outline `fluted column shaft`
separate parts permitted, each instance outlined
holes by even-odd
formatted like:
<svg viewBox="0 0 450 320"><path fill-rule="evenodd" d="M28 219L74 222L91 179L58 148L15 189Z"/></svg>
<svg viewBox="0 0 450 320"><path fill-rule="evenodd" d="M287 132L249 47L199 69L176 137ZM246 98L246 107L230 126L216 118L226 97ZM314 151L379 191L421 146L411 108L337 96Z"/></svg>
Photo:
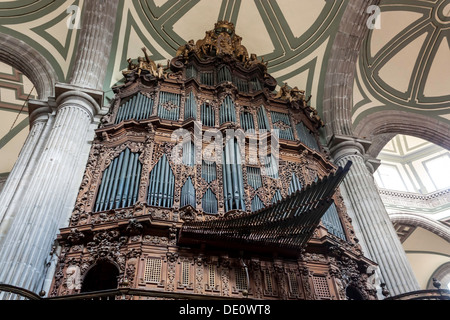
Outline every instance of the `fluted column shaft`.
<svg viewBox="0 0 450 320"><path fill-rule="evenodd" d="M99 90L103 89L103 84L107 69L110 53L113 35L115 29L116 15L119 0L89 0L84 3L80 38L78 45L80 49L78 50L73 72L70 83L75 86Z"/></svg>
<svg viewBox="0 0 450 320"><path fill-rule="evenodd" d="M10 173L2 191L0 194L0 244L1 242L2 236L7 227L8 223L3 221L12 218L6 214L11 206L12 199L18 196L26 183L26 174L33 170L35 162L33 161L40 152L41 149L49 130L47 125L49 121L49 115L52 111L46 102L34 107L30 102L29 109L33 109L30 115L30 131L26 139L13 169ZM19 187L21 184L22 188Z"/></svg>
<svg viewBox="0 0 450 320"><path fill-rule="evenodd" d="M103 85L109 60L117 10L118 0L91 0L83 2L82 22L73 73L69 85L57 84L55 91L57 112L53 124L35 161L34 170L29 174L23 196L19 199L14 195L17 205L7 208L2 218L8 217L8 223L1 223L5 230L3 239L0 243L0 282L21 287L38 293L41 289L45 278L49 254L59 229L67 225L81 182L88 156L89 142L94 136L94 124L98 119L94 118L101 113L103 98ZM19 161L29 162L30 157L25 151ZM30 141L34 139L33 133L29 136ZM5 295L0 295L0 299L6 299Z"/></svg>
<svg viewBox="0 0 450 320"><path fill-rule="evenodd" d="M74 92L69 91L62 95L58 101L59 106L54 125L51 133L46 143L33 175L28 183L27 194L18 208L14 219L0 247L0 282L10 284L31 290L38 291L45 272L45 264L58 230L70 215L72 209L67 206L66 200L70 195L73 179L79 180L80 162L81 152L86 144L90 126L98 106L93 98L78 91Z"/></svg>
<svg viewBox="0 0 450 320"><path fill-rule="evenodd" d="M335 137L330 144L330 151L336 164L343 166L349 161L353 162L352 167L341 185L341 190L349 215L352 219L356 234L362 247L364 254L380 265L378 273L381 282L385 282L392 296L421 289L420 288L398 237L379 194L372 173L368 168L364 155L370 143L349 137Z"/></svg>

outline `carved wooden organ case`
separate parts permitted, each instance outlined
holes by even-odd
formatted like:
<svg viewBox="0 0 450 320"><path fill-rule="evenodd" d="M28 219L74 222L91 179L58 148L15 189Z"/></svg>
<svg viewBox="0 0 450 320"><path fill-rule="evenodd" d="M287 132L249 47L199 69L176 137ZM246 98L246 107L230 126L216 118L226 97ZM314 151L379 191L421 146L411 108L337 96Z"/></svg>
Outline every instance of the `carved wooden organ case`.
<svg viewBox="0 0 450 320"><path fill-rule="evenodd" d="M309 232L293 229L290 220L276 220L308 194L325 189L339 170L325 155L318 141L318 131L323 125L315 110L309 106L303 91L283 86L275 93L276 80L267 73L267 65L253 54L249 55L231 23L221 21L201 40L188 42L166 66L156 65L147 55L129 63L128 69L124 71L125 84L114 88L116 95L108 115L104 117L95 137L75 207L68 227L60 230L58 238L61 252L49 296L63 296L104 289L131 288L148 293L164 292L172 294L170 298L207 297L265 299L346 299L349 288L358 292L363 299L377 299L369 271L375 264L363 256L338 189L326 195L322 192L321 205L303 212L303 217L316 210L316 224L309 222ZM110 288L87 284L91 272L100 264L110 264L114 279ZM275 138L279 147L275 160L270 147ZM230 131L240 133L228 141L225 134ZM210 148L212 141L221 148ZM268 147L264 150L261 141L267 142ZM145 298L135 293L133 299Z"/></svg>

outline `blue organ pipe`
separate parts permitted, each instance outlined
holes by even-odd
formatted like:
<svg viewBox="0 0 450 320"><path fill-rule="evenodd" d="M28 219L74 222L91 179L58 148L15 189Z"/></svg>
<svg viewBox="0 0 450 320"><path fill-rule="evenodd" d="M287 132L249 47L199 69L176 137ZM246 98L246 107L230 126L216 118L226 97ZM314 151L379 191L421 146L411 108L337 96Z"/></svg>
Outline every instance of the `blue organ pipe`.
<svg viewBox="0 0 450 320"><path fill-rule="evenodd" d="M248 183L256 190L261 187L262 187L262 182L261 177L260 168L252 167L247 167L247 171Z"/></svg>
<svg viewBox="0 0 450 320"><path fill-rule="evenodd" d="M212 189L208 189L204 195L202 199L202 207L204 212L212 214L217 214L218 210L217 198L211 190Z"/></svg>
<svg viewBox="0 0 450 320"><path fill-rule="evenodd" d="M227 211L234 207L232 205L233 200L232 179L231 167L230 162L230 152L226 149L229 149L227 145L226 148L224 155L224 162L225 166L224 168L226 181L225 179L226 185L224 185L224 190L226 193L226 205Z"/></svg>
<svg viewBox="0 0 450 320"><path fill-rule="evenodd" d="M145 110L144 109L144 114L143 118L146 119L151 115L153 109L154 103L154 99L149 98L148 100L147 98L147 106Z"/></svg>
<svg viewBox="0 0 450 320"><path fill-rule="evenodd" d="M184 119L192 118L196 119L197 104L193 92L191 91L189 95L186 99L185 108L185 112Z"/></svg>
<svg viewBox="0 0 450 320"><path fill-rule="evenodd" d="M154 177L155 181L154 198L154 205L157 206L161 206L162 204L162 202L160 198L161 197L161 193L160 189L162 188L161 180L159 180L163 177L161 176L163 171L162 169L163 167L163 162L165 161L160 160L160 163L155 168Z"/></svg>
<svg viewBox="0 0 450 320"><path fill-rule="evenodd" d="M118 167L117 163L118 163L117 159L114 159L112 165L113 166L110 166L111 171L110 172L108 181L106 181L107 185L105 186L107 187L103 198L102 205L99 210L102 211L107 210L112 188L113 186L114 177L116 173L116 168Z"/></svg>
<svg viewBox="0 0 450 320"><path fill-rule="evenodd" d="M212 181L216 180L217 176L216 168L216 164L215 162L209 163L203 160L202 163L202 178L208 183L212 182Z"/></svg>
<svg viewBox="0 0 450 320"><path fill-rule="evenodd" d="M108 202L107 204L108 200L106 199L110 199L113 186L114 178L116 174L116 169L118 166L118 161L116 160L113 161L113 166L111 170L111 173L110 178L108 182L108 189L106 194L105 201L102 208L100 208L101 211L106 210L107 210Z"/></svg>
<svg viewBox="0 0 450 320"><path fill-rule="evenodd" d="M232 183L229 182L230 176L228 172L228 169L227 158L224 151L224 153L222 155L223 176L224 199L224 203L226 211L228 211L228 209L230 206L229 202L230 194L228 190L228 186Z"/></svg>
<svg viewBox="0 0 450 320"><path fill-rule="evenodd" d="M128 207L130 204L129 198L131 194L129 191L130 191L130 186L131 184L135 179L133 175L134 169L136 165L136 161L134 152L131 155L130 164L127 171L125 180L125 184L123 194L121 207Z"/></svg>
<svg viewBox="0 0 450 320"><path fill-rule="evenodd" d="M137 119L137 114L138 110L142 107L141 100L142 95L141 94L137 94L135 98L134 107L129 109L128 115L133 119Z"/></svg>
<svg viewBox="0 0 450 320"><path fill-rule="evenodd" d="M118 186L120 174L123 162L124 154L124 152L123 152L119 155L119 159L118 164L116 169L116 173L114 176L112 192L110 195L109 200L109 205L108 209L110 209L114 206L114 202Z"/></svg>
<svg viewBox="0 0 450 320"><path fill-rule="evenodd" d="M122 196L125 180L128 167L129 163L130 150L128 148L122 153L125 153L122 166L121 165L120 171L120 175L117 182L118 186L117 192L115 196L115 206L116 208L120 206L120 203Z"/></svg>
<svg viewBox="0 0 450 320"><path fill-rule="evenodd" d="M196 204L195 197L195 189L192 183L192 181L190 177L189 177L187 181L185 183L182 188L181 197L181 207L183 207L187 205L190 205L195 208Z"/></svg>
<svg viewBox="0 0 450 320"><path fill-rule="evenodd" d="M260 196L255 196L253 200L252 201L252 212L255 212L265 207L263 203L259 197Z"/></svg>
<svg viewBox="0 0 450 320"><path fill-rule="evenodd" d="M333 203L326 212L322 218L322 221L325 226L328 230L328 232L329 232L340 238L346 241L346 237L344 232L342 226L335 204L336 203Z"/></svg>
<svg viewBox="0 0 450 320"><path fill-rule="evenodd" d="M133 116L134 119L138 120L142 119L141 116L142 112L145 107L146 99L145 99L146 97L141 94L138 95L137 106L134 111Z"/></svg>
<svg viewBox="0 0 450 320"><path fill-rule="evenodd" d="M280 121L287 125L291 125L288 114L280 113L276 112L272 112L272 120L273 124ZM289 128L289 129L280 130L280 138L283 139L290 140L294 140L292 129L293 128Z"/></svg>
<svg viewBox="0 0 450 320"><path fill-rule="evenodd" d="M258 121L259 129L262 130L269 130L270 128L268 120L268 117L265 109L264 106L261 105L258 111L258 115L259 117Z"/></svg>
<svg viewBox="0 0 450 320"><path fill-rule="evenodd" d="M136 163L137 165L135 170L134 179L135 179L133 195L133 203L136 203L138 199L140 183L140 179L142 172L142 166L139 160L137 159L136 158ZM137 158L139 158L139 155L136 155Z"/></svg>
<svg viewBox="0 0 450 320"><path fill-rule="evenodd" d="M97 196L97 202L95 207L95 211L98 212L103 205L106 191L111 171L111 166L109 166L104 172L102 179L101 186L100 184L100 189Z"/></svg>
<svg viewBox="0 0 450 320"><path fill-rule="evenodd" d="M237 162L235 166L236 170L238 174L238 187L239 197L240 203L239 208L245 210L244 197L243 191L244 193L243 177L242 166L241 155L239 146L238 142L233 145L235 146L235 150Z"/></svg>
<svg viewBox="0 0 450 320"><path fill-rule="evenodd" d="M136 113L135 118L139 120L143 119L142 114L143 114L143 110L145 109L148 98L141 94L139 94L140 98L139 96L140 100L138 104L139 108L140 109L137 109L135 113Z"/></svg>
<svg viewBox="0 0 450 320"><path fill-rule="evenodd" d="M168 194L169 188L168 184L169 168L167 161L163 161L165 162L162 162L163 171L162 169L163 174L159 176L159 180L161 186L159 194L160 202L160 206L166 207L167 203Z"/></svg>
<svg viewBox="0 0 450 320"><path fill-rule="evenodd" d="M292 177L289 188L289 194L291 194L297 191L297 190L301 190L302 187L300 182L297 177L295 173L292 173Z"/></svg>
<svg viewBox="0 0 450 320"><path fill-rule="evenodd" d="M166 164L169 166L170 174L169 184L168 201L169 201L167 206L170 207L173 205L174 193L175 181L173 173L169 165L169 163Z"/></svg>
<svg viewBox="0 0 450 320"><path fill-rule="evenodd" d="M138 159L139 155L131 152L128 148L120 154L105 171L102 180L96 202L95 211L103 211L128 206L131 204L127 199L130 192L130 187L134 188L134 193L137 194L140 180L140 174L131 176L132 168L133 168L140 164ZM137 196L135 196L135 201L137 200Z"/></svg>
<svg viewBox="0 0 450 320"><path fill-rule="evenodd" d="M280 190L277 190L277 191L272 199L272 204L274 204L281 200L282 200L281 194Z"/></svg>
<svg viewBox="0 0 450 320"><path fill-rule="evenodd" d="M157 173L161 165L161 163L160 165L161 159L160 159L156 165L153 168L150 174L149 184L149 188L147 198L148 205L155 206L156 192L157 182L157 178L158 174Z"/></svg>
<svg viewBox="0 0 450 320"><path fill-rule="evenodd" d="M238 202L239 193L237 189L238 184L238 180L237 173L235 169L236 156L235 155L234 141L229 139L228 143L229 147L228 153L229 153L232 181L232 192L234 203L236 206ZM234 205L233 208L237 208Z"/></svg>
<svg viewBox="0 0 450 320"><path fill-rule="evenodd" d="M142 120L148 118L151 113L151 110L153 107L154 102L152 98L149 98L140 93L139 93L125 103L119 107L116 118L115 123L116 124L129 119Z"/></svg>

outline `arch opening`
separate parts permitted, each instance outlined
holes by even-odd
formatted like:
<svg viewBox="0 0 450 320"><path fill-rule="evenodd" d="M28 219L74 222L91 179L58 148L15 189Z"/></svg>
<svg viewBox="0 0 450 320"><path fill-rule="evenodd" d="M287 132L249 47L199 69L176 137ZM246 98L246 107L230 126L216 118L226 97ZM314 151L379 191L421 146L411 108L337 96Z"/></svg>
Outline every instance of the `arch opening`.
<svg viewBox="0 0 450 320"><path fill-rule="evenodd" d="M116 289L118 286L118 281L119 271L115 265L109 262L105 261L100 261L88 271L84 279L82 284L81 293L100 291L112 289Z"/></svg>

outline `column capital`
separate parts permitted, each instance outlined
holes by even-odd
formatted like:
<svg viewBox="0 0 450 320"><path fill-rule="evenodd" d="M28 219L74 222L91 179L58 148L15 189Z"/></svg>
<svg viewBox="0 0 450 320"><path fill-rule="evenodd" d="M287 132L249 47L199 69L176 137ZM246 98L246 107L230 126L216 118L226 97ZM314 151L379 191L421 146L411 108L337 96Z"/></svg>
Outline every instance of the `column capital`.
<svg viewBox="0 0 450 320"><path fill-rule="evenodd" d="M338 162L345 157L350 156L359 156L363 159L366 166L369 171L373 174L378 168L381 163L380 160L374 158L367 153L372 143L371 141L355 137L342 135L333 135L329 141L327 146L331 155L335 162Z"/></svg>
<svg viewBox="0 0 450 320"><path fill-rule="evenodd" d="M49 115L56 109L56 102L53 98L49 98L48 101L36 100L30 99L28 102L28 107L29 117L30 129L36 122L44 122L49 119Z"/></svg>
<svg viewBox="0 0 450 320"><path fill-rule="evenodd" d="M333 135L330 139L327 146L329 150L331 155L335 161L339 161L343 157L349 155L359 155L364 157L370 146L371 142L367 140L355 137L342 135Z"/></svg>
<svg viewBox="0 0 450 320"><path fill-rule="evenodd" d="M92 119L97 115L100 114L103 106L104 92L100 90L96 90L78 87L70 84L57 83L55 86L55 94L56 102L58 110L67 105L70 105L77 101L77 105L85 110L89 114Z"/></svg>

